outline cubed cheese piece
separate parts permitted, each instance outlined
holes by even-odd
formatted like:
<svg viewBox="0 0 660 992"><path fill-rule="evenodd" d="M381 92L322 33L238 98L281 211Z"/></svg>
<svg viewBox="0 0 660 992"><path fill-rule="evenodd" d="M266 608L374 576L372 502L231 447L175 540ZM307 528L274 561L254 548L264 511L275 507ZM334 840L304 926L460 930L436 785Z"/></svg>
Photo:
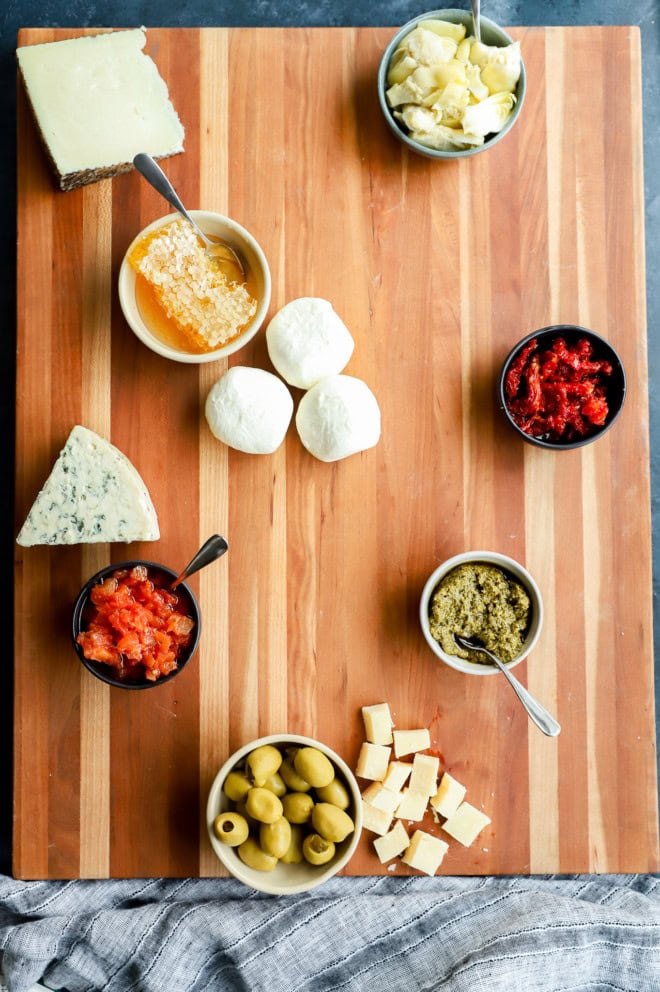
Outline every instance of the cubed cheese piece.
<svg viewBox="0 0 660 992"><path fill-rule="evenodd" d="M399 758L403 755L425 750L430 747L430 734L428 729L422 728L423 729L393 731L393 736L395 757Z"/></svg>
<svg viewBox="0 0 660 992"><path fill-rule="evenodd" d="M470 846L484 827L492 821L488 816L467 802L463 802L448 820L443 824L442 829L466 847Z"/></svg>
<svg viewBox="0 0 660 992"><path fill-rule="evenodd" d="M384 810L392 815L402 799L400 792L394 792L387 788L380 782L374 782L361 794L364 800L377 809Z"/></svg>
<svg viewBox="0 0 660 992"><path fill-rule="evenodd" d="M92 431L79 425L73 428L17 537L17 543L22 546L45 545L69 545L81 543L151 541L160 538L157 516L146 486L135 468L126 456L109 442Z"/></svg>
<svg viewBox="0 0 660 992"><path fill-rule="evenodd" d="M466 788L462 785L449 774L445 772L442 777L439 787L435 795L431 797L430 802L432 808L441 816L447 818L451 817L463 800L466 793Z"/></svg>
<svg viewBox="0 0 660 992"><path fill-rule="evenodd" d="M386 834L390 827L392 819L392 815L383 810L379 810L362 800L363 828L372 832L382 835Z"/></svg>
<svg viewBox="0 0 660 992"><path fill-rule="evenodd" d="M388 703L382 703L362 707L362 714L365 728L366 740L369 742L381 745L388 745L392 744L392 719Z"/></svg>
<svg viewBox="0 0 660 992"><path fill-rule="evenodd" d="M440 839L420 830L416 830L408 847L402 857L403 862L412 867L429 875L434 875L442 861L449 845Z"/></svg>
<svg viewBox="0 0 660 992"><path fill-rule="evenodd" d="M395 792L400 792L410 776L412 769L412 764L407 762L391 761L388 767L387 773L383 781L383 785L387 788Z"/></svg>
<svg viewBox="0 0 660 992"><path fill-rule="evenodd" d="M412 791L409 787L403 790L402 797L400 802L395 811L397 817L404 820L415 821L419 821L423 819L428 803L428 795Z"/></svg>
<svg viewBox="0 0 660 992"><path fill-rule="evenodd" d="M437 779L439 764L439 758L435 756L418 753L414 755L412 772L409 785L411 791L424 794L428 798L436 793L437 785Z"/></svg>
<svg viewBox="0 0 660 992"><path fill-rule="evenodd" d="M410 845L410 840L407 832L402 822L397 820L394 827L386 834L375 839L373 843L375 849L381 863L386 863L401 854Z"/></svg>
<svg viewBox="0 0 660 992"><path fill-rule="evenodd" d="M364 742L361 748L356 768L356 775L362 778L373 780L382 781L386 775L391 753L391 748L383 745L374 744L369 742Z"/></svg>
<svg viewBox="0 0 660 992"><path fill-rule="evenodd" d="M66 190L130 170L136 153L142 152L161 157L183 151L184 129L170 101L166 85L152 59L142 52L146 42L145 29L138 28L21 47L17 51L18 64L38 127L62 189Z"/></svg>

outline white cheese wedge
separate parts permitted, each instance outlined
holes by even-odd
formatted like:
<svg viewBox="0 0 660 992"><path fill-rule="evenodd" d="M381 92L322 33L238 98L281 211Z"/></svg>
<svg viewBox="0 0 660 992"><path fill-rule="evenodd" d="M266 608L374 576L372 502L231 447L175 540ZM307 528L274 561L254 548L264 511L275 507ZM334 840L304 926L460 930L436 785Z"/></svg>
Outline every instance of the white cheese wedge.
<svg viewBox="0 0 660 992"><path fill-rule="evenodd" d="M137 28L17 48L18 64L38 127L62 189L67 190L130 170L134 156L139 152L147 152L156 158L183 152L184 129L169 98L167 87L152 59L142 52L146 42L145 30Z"/></svg>
<svg viewBox="0 0 660 992"><path fill-rule="evenodd" d="M488 816L467 802L463 802L446 822L441 826L443 830L466 847L470 846L484 827L492 821Z"/></svg>
<svg viewBox="0 0 660 992"><path fill-rule="evenodd" d="M431 797L430 804L433 810L439 815L446 818L451 817L463 800L466 793L466 787L453 778L449 773L445 772L442 777L437 791L435 795Z"/></svg>
<svg viewBox="0 0 660 992"><path fill-rule="evenodd" d="M439 758L431 755L416 753L413 760L412 772L409 785L411 791L422 793L428 798L436 793L437 787L437 778L439 766Z"/></svg>
<svg viewBox="0 0 660 992"><path fill-rule="evenodd" d="M408 865L428 875L434 875L441 863L448 849L448 844L440 839L420 830L416 830L408 847L402 857L402 861Z"/></svg>
<svg viewBox="0 0 660 992"><path fill-rule="evenodd" d="M412 764L408 762L391 761L388 767L387 772L383 781L383 785L390 790L396 792L400 792L410 776L412 769Z"/></svg>
<svg viewBox="0 0 660 992"><path fill-rule="evenodd" d="M146 486L129 459L111 443L85 427L75 426L71 432L49 476L37 497L17 538L17 543L22 546L45 545L67 545L83 543L149 541L156 540L160 537L157 516Z"/></svg>
<svg viewBox="0 0 660 992"><path fill-rule="evenodd" d="M364 742L361 747L356 768L356 775L362 778L379 781L383 780L386 774L391 754L391 748L383 745L374 744L369 742Z"/></svg>
<svg viewBox="0 0 660 992"><path fill-rule="evenodd" d="M381 863L386 863L404 852L410 843L409 836L402 822L397 820L394 827L384 835L374 839L373 845L377 855Z"/></svg>
<svg viewBox="0 0 660 992"><path fill-rule="evenodd" d="M395 756L398 758L404 755L428 749L430 746L430 734L427 728L420 729L393 731L394 750Z"/></svg>
<svg viewBox="0 0 660 992"><path fill-rule="evenodd" d="M362 707L362 714L365 727L365 733L367 741L378 744L385 745L391 745L393 740L392 733L392 729L393 723L388 703L382 703Z"/></svg>
<svg viewBox="0 0 660 992"><path fill-rule="evenodd" d="M392 819L392 815L383 810L379 810L362 800L363 828L372 832L382 835L386 834L390 827Z"/></svg>
<svg viewBox="0 0 660 992"><path fill-rule="evenodd" d="M395 811L397 817L403 820L412 821L422 821L428 804L428 795L424 793L418 793L409 788L403 790L401 801Z"/></svg>
<svg viewBox="0 0 660 992"><path fill-rule="evenodd" d="M377 809L383 810L391 814L396 810L402 798L401 792L394 792L389 789L384 787L382 783L378 782L372 782L362 794L364 800Z"/></svg>

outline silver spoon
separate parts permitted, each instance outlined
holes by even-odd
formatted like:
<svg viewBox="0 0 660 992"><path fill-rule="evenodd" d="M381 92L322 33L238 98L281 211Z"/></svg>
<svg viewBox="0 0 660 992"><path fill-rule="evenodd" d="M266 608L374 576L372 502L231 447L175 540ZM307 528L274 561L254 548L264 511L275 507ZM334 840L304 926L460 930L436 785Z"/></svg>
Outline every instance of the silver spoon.
<svg viewBox="0 0 660 992"><path fill-rule="evenodd" d="M228 543L225 538L219 535L213 535L203 544L199 550L180 574L170 585L170 589L174 589L183 581L192 574L218 559L228 550Z"/></svg>
<svg viewBox="0 0 660 992"><path fill-rule="evenodd" d="M454 640L462 649L477 651L486 655L503 673L516 693L531 719L546 736L557 736L561 729L559 724L516 678L498 657L484 647L478 638L465 638L454 633Z"/></svg>
<svg viewBox="0 0 660 992"><path fill-rule="evenodd" d="M133 160L134 166L149 183L189 222L204 245L206 254L218 264L229 278L235 281L245 281L245 268L237 253L226 243L214 241L205 234L185 208L183 204L166 175L154 159L146 153L138 153Z"/></svg>
<svg viewBox="0 0 660 992"><path fill-rule="evenodd" d="M480 25L480 0L471 0L471 8L474 30L474 35L478 43L481 42Z"/></svg>

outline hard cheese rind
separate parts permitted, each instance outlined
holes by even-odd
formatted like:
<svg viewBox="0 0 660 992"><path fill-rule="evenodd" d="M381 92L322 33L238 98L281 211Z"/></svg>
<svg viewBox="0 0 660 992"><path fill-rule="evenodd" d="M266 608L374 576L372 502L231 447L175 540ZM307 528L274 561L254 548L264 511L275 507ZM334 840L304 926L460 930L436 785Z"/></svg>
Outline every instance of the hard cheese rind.
<svg viewBox="0 0 660 992"><path fill-rule="evenodd" d="M134 155L144 151L155 157L163 157L183 151L184 129L169 98L167 87L152 59L142 52L146 42L144 29L131 29L17 48L18 63L35 119L62 189L69 190L131 169Z"/></svg>
<svg viewBox="0 0 660 992"><path fill-rule="evenodd" d="M75 426L69 436L49 476L37 497L17 538L17 543L23 546L44 545L67 545L83 543L150 541L160 537L156 513L146 486L135 468L125 455L109 442L85 427Z"/></svg>

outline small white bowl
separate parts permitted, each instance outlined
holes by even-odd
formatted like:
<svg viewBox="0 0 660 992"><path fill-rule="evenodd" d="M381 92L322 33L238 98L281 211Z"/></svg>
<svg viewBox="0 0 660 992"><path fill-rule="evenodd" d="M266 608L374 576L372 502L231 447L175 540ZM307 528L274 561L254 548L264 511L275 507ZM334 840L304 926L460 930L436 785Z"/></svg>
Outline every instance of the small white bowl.
<svg viewBox="0 0 660 992"><path fill-rule="evenodd" d="M223 215L213 212L192 210L190 214L205 233L226 243L235 250L250 270L254 279L255 294L258 302L257 311L247 327L239 336L227 344L209 352L201 353L191 353L168 345L155 335L144 321L137 304L135 291L136 273L127 261L127 257L136 241L144 236L176 219L183 219L177 212L160 218L149 225L140 232L129 247L120 267L118 286L120 304L126 321L139 339L150 349L163 357L183 363L197 364L220 360L236 352L254 337L264 322L270 302L271 292L271 279L269 267L263 251L253 236L238 223Z"/></svg>
<svg viewBox="0 0 660 992"><path fill-rule="evenodd" d="M208 834L212 847L222 863L234 877L252 888L272 895L290 895L311 890L335 875L349 862L359 842L362 826L362 808L360 791L356 779L349 767L338 754L317 740L294 734L280 734L267 736L250 742L231 755L216 775L208 796L206 815ZM222 843L215 835L213 825L216 816L234 807L223 791L224 781L230 772L240 765L252 750L266 744L282 747L292 745L316 747L330 759L346 784L351 797L351 804L347 811L352 818L355 826L353 833L342 842L337 844L334 858L324 866L314 866L304 861L298 864L284 864L280 861L272 871L266 872L253 869L242 862L234 848Z"/></svg>
<svg viewBox="0 0 660 992"><path fill-rule="evenodd" d="M543 603L541 594L537 584L529 572L521 565L513 559L500 553L485 551L473 551L456 555L442 563L429 577L424 587L420 601L420 622L422 631L429 646L436 656L449 666L465 674L486 675L497 674L499 670L494 665L471 662L456 655L447 654L431 634L429 624L429 607L434 592L444 577L453 569L460 565L468 563L485 563L494 565L508 573L524 585L529 595L531 604L531 619L522 652L513 660L507 663L507 667L511 668L518 664L531 653L539 638L543 622Z"/></svg>

